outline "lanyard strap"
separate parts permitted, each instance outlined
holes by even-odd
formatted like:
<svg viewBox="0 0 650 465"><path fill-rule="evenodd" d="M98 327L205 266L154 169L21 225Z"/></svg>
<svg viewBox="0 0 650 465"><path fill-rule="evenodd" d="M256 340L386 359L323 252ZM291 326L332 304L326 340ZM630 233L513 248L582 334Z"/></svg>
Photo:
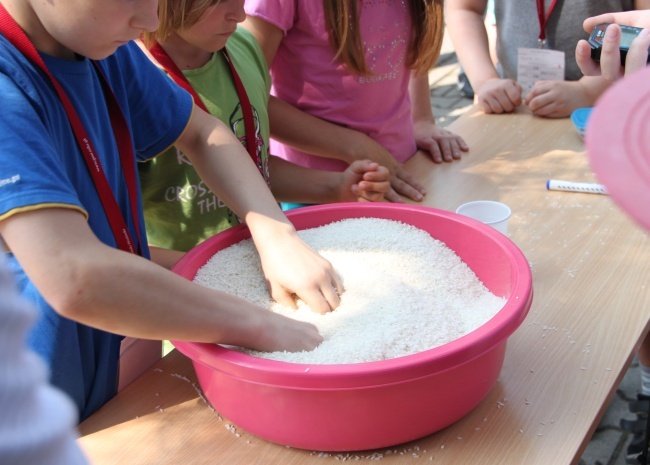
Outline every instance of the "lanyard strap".
<svg viewBox="0 0 650 465"><path fill-rule="evenodd" d="M88 169L90 173L119 249L132 253L136 253L133 241L127 227L125 219L111 189L100 161L96 154L95 149L73 105L62 86L50 72L38 52L25 33L0 3L0 32L27 58L39 67L49 78L65 110ZM140 230L137 212L137 187L134 157L131 139L127 124L118 102L97 63L92 61L100 79L118 149L128 191L134 224L139 238ZM139 244L137 253L142 253Z"/></svg>
<svg viewBox="0 0 650 465"><path fill-rule="evenodd" d="M538 16L540 28L539 39L538 37L540 47L544 47L546 43L546 27L549 19L557 3L557 0L553 0L551 4L547 13L545 15L544 6L544 0L537 0L537 6Z"/></svg>
<svg viewBox="0 0 650 465"><path fill-rule="evenodd" d="M231 73L237 92L240 102L244 119L245 137L247 150L253 160L260 170L262 170L262 165L261 160L257 153L257 145L255 125L252 109L247 93L230 57L225 47L222 52L229 66Z"/></svg>
<svg viewBox="0 0 650 465"><path fill-rule="evenodd" d="M225 48L222 52L229 66L241 106L244 120L245 135L244 144L250 156L267 181L257 149L255 122L251 104L243 84ZM195 103L205 111L209 112L201 99L180 69L158 42L157 42L148 48L151 54L178 85L188 91L192 96Z"/></svg>
<svg viewBox="0 0 650 465"><path fill-rule="evenodd" d="M151 54L178 85L190 93L193 98L195 104L208 113L206 106L182 72L160 44L157 41L154 45L148 48Z"/></svg>

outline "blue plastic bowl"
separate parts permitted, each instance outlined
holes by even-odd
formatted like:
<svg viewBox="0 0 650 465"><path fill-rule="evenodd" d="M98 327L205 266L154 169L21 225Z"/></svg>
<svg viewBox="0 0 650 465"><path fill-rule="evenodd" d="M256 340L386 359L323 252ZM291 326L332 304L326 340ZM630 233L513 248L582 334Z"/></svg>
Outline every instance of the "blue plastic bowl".
<svg viewBox="0 0 650 465"><path fill-rule="evenodd" d="M571 115L571 119L578 133L583 140L590 114L592 110L591 106L586 108L579 108L573 111Z"/></svg>

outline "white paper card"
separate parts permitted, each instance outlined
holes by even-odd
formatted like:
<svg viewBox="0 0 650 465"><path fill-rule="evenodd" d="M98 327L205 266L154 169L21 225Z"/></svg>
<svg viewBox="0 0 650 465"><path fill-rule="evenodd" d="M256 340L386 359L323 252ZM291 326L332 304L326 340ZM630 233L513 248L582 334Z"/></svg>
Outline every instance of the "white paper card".
<svg viewBox="0 0 650 465"><path fill-rule="evenodd" d="M562 51L534 48L518 48L518 82L522 87L522 92L524 97L536 82L542 80L564 80L565 76L565 53Z"/></svg>

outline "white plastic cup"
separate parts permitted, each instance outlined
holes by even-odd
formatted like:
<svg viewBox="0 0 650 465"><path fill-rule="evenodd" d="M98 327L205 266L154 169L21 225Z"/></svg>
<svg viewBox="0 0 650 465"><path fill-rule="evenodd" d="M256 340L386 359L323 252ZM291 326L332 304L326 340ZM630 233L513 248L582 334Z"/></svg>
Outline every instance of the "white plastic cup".
<svg viewBox="0 0 650 465"><path fill-rule="evenodd" d="M463 204L456 209L456 213L473 218L485 224L490 226L504 234L507 234L508 228L508 222L512 212L508 206L500 202L485 200L470 202Z"/></svg>

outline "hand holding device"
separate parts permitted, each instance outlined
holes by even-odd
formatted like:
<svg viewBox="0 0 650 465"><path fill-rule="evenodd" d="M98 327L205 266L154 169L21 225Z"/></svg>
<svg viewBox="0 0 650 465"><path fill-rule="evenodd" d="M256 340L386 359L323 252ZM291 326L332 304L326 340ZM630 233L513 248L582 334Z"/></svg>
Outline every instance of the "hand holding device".
<svg viewBox="0 0 650 465"><path fill-rule="evenodd" d="M603 23L594 27L588 40L589 44L591 47L591 58L599 63L606 29L612 23ZM619 48L620 54L621 66L625 66L626 57L633 40L634 40L644 28L632 27L633 26L620 25L621 31L621 39ZM650 51L649 49L646 63L650 63Z"/></svg>

